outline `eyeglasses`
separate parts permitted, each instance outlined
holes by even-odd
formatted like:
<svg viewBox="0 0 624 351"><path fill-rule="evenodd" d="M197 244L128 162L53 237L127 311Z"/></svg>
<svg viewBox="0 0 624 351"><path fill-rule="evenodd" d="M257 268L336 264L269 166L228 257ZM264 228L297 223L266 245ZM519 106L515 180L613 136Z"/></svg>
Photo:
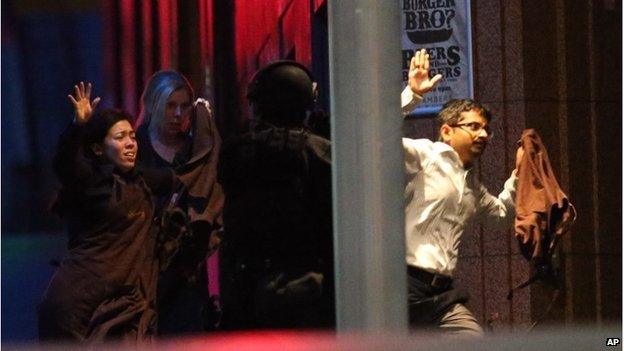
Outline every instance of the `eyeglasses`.
<svg viewBox="0 0 624 351"><path fill-rule="evenodd" d="M453 127L458 127L472 135L475 139L480 135L482 130L485 131L487 139L491 139L494 134L492 130L490 130L489 126L484 126L483 124L476 122L469 122L465 123L459 123L450 126Z"/></svg>

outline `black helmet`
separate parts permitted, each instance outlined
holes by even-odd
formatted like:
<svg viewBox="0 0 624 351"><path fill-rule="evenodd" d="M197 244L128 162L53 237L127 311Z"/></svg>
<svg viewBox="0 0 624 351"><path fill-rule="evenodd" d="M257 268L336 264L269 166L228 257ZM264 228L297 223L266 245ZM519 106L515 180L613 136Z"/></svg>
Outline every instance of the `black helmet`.
<svg viewBox="0 0 624 351"><path fill-rule="evenodd" d="M305 117L305 112L312 108L315 97L313 89L313 78L311 72L303 65L294 61L283 60L274 62L262 68L255 73L247 89L247 99L255 104L261 119L279 125L300 125Z"/></svg>

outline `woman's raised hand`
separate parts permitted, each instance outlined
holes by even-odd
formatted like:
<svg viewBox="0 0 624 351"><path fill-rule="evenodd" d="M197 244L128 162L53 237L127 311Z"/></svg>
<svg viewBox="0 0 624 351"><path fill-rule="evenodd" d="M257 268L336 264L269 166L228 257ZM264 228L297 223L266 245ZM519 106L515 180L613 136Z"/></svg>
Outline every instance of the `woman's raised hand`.
<svg viewBox="0 0 624 351"><path fill-rule="evenodd" d="M71 101L74 106L76 122L79 124L83 124L88 121L100 100L101 98L97 97L91 101L90 100L91 91L92 87L91 83L88 83L85 88L85 84L82 81L80 84L74 86L75 90L75 96L68 95L69 100Z"/></svg>
<svg viewBox="0 0 624 351"><path fill-rule="evenodd" d="M194 102L194 106L196 109L198 105L200 105L204 107L207 110L209 119L210 118L214 117L213 116L212 108L208 100L201 98L196 98L198 99Z"/></svg>

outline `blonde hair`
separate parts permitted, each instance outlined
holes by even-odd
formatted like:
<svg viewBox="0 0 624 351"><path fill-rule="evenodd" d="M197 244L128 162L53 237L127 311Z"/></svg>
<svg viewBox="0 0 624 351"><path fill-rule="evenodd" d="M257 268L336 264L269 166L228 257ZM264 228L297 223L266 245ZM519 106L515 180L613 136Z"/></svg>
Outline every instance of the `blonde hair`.
<svg viewBox="0 0 624 351"><path fill-rule="evenodd" d="M137 124L137 128L143 124L147 124L150 133L158 131L164 119L167 101L172 93L180 89L185 89L189 93L191 100L194 100L194 92L188 80L181 74L172 70L158 71L150 78L141 98L141 110Z"/></svg>

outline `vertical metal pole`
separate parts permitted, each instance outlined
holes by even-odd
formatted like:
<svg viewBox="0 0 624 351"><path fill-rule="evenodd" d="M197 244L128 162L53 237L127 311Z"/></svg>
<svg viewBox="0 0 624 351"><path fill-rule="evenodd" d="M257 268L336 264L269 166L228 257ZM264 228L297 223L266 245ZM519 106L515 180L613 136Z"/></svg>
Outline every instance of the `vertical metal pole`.
<svg viewBox="0 0 624 351"><path fill-rule="evenodd" d="M400 101L401 82L400 71L401 63L399 3L392 0L328 0L330 81L333 153L334 233L336 273L337 331L401 331L407 328L405 247L403 193L404 188Z"/></svg>

